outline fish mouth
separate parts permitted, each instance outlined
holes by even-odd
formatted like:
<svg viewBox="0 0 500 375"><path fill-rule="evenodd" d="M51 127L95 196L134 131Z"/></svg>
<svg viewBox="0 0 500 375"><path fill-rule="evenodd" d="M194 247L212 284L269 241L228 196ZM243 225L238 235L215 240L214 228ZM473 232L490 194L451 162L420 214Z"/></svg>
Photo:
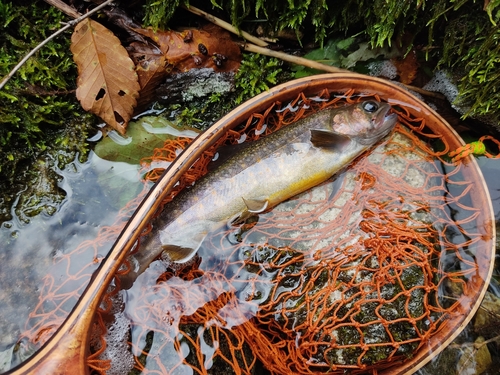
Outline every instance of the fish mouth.
<svg viewBox="0 0 500 375"><path fill-rule="evenodd" d="M398 115L395 113L388 113L392 109L388 104L385 108L381 108L373 120L373 127L365 136L360 142L361 143L367 145L371 145L376 143L390 133L394 127L398 119Z"/></svg>
<svg viewBox="0 0 500 375"><path fill-rule="evenodd" d="M395 113L389 113L391 109L390 105L387 105L386 108L381 109L377 115L375 121L375 127L376 131L375 134L379 135L380 138L382 138L389 134L392 129L395 125L399 116Z"/></svg>

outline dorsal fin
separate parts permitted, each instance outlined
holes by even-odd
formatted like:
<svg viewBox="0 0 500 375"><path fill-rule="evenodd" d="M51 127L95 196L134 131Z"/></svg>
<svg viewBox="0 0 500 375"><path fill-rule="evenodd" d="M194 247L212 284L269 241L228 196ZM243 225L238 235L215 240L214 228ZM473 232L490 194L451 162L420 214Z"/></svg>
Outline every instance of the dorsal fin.
<svg viewBox="0 0 500 375"><path fill-rule="evenodd" d="M311 129L311 143L316 147L321 148L325 148L337 150L341 150L348 145L351 141L350 137L333 132L325 130L317 129Z"/></svg>

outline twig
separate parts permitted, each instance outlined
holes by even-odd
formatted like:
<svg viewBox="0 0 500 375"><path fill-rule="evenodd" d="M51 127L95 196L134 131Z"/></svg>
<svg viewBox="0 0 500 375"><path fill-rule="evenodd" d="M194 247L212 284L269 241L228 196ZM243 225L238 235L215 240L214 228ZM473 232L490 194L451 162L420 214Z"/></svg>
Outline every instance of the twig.
<svg viewBox="0 0 500 375"><path fill-rule="evenodd" d="M5 85L21 67L24 63L40 49L51 40L69 28L77 24L111 3L115 0L108 0L103 3L97 7L85 14L69 22L62 28L51 35L43 41L27 54L2 80L0 83L0 89L2 89Z"/></svg>
<svg viewBox="0 0 500 375"><path fill-rule="evenodd" d="M478 343L474 342L466 342L461 344L455 343L450 344L449 347L455 349L461 349L464 347L472 347L477 350L486 345L492 342L496 342L500 341L500 335L498 335L486 340Z"/></svg>
<svg viewBox="0 0 500 375"><path fill-rule="evenodd" d="M192 13L202 17L211 22L225 29L230 32L242 37L247 40L259 46L264 47L268 45L268 43L244 31L237 29L229 23L210 14L206 12L191 5L187 6L182 7Z"/></svg>
<svg viewBox="0 0 500 375"><path fill-rule="evenodd" d="M185 5L184 8L196 15L202 16L209 21L239 36L243 36L243 38L253 43L245 43L243 46L244 50L250 52L257 53L268 56L275 57L288 62L327 72L336 73L354 73L348 70L335 67L304 58L295 56L278 51L276 51L265 48L268 44L260 39L253 36L243 31L238 30L230 24L206 12L192 6L186 7ZM445 96L440 93L428 91L418 87L404 84L401 84L408 89L423 95L440 99L445 100Z"/></svg>
<svg viewBox="0 0 500 375"><path fill-rule="evenodd" d="M334 73L342 73L351 72L347 70L324 64L320 63L319 62L301 57L291 55L283 52L271 50L267 48L260 47L249 43L243 45L244 50L250 52L257 53L271 57L275 57L288 62L296 64L323 71Z"/></svg>
<svg viewBox="0 0 500 375"><path fill-rule="evenodd" d="M61 0L43 0L47 3L53 6L62 11L62 12L75 19L81 16L82 15L78 12L72 7L68 5Z"/></svg>

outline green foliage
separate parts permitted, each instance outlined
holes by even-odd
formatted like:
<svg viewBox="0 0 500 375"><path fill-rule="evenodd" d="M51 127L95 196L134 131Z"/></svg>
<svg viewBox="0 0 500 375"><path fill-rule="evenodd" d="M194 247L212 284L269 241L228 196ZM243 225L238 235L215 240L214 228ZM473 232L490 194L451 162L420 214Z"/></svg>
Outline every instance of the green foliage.
<svg viewBox="0 0 500 375"><path fill-rule="evenodd" d="M244 21L263 19L277 31L290 28L303 33L304 38L313 39L321 45L332 35L362 33L366 35L372 47L384 48L392 44L410 49L416 39L421 46L427 44L427 57L439 61L439 65L449 67L457 74L462 76L459 86L461 99L469 104L471 108L468 114L478 115L487 114L495 121L500 121L500 94L497 85L500 70L499 63L500 57L498 47L500 12L500 0L481 1L471 0L346 0L338 1L316 0L243 0L238 2L231 0L210 0L213 6L226 11L229 15L233 24L239 26Z"/></svg>
<svg viewBox="0 0 500 375"><path fill-rule="evenodd" d="M468 103L473 103L468 113L489 116L492 122L500 123L500 91L499 87L500 77L500 46L498 42L500 38L500 30L496 28L483 37L478 38L476 42L465 57L460 61L468 73L463 77L459 85L459 89L461 93L461 100Z"/></svg>
<svg viewBox="0 0 500 375"><path fill-rule="evenodd" d="M489 1L484 13L470 1L463 0L456 3L453 9L455 17L446 21L443 42L443 51L438 64L453 70L456 75L463 77L459 80L459 93L458 104L470 107L465 116L471 115L480 116L492 123L500 123L500 92L498 85L500 78L500 29L497 24L500 19L500 0ZM432 21L439 23L437 18Z"/></svg>
<svg viewBox="0 0 500 375"><path fill-rule="evenodd" d="M146 26L151 26L155 30L159 29L164 30L168 29L168 22L172 17L176 9L181 5L188 5L190 0L146 0L144 7L144 16L143 21Z"/></svg>
<svg viewBox="0 0 500 375"><path fill-rule="evenodd" d="M370 1L358 0L331 1L325 0L288 0L284 2L277 0L245 0L236 2L232 0L211 0L212 4L219 8L227 10L231 17L232 23L237 26L248 16L258 18L263 15L270 25L274 25L275 31L286 29L298 30L306 28L311 25L314 30L314 39L321 44L329 34L340 31L344 32L352 28L354 32L365 31L370 37L373 46L381 46L386 43L390 43L394 35L400 35L405 27L416 22L419 8L423 7L424 0L410 1L388 0L374 0ZM250 14L251 9L255 10L254 14Z"/></svg>
<svg viewBox="0 0 500 375"><path fill-rule="evenodd" d="M277 82L278 76L281 71L280 66L281 62L275 58L271 58L257 54L244 54L244 58L242 61L241 66L235 77L235 85L239 95L235 98L236 105L264 91L269 89L269 85L275 85Z"/></svg>
<svg viewBox="0 0 500 375"><path fill-rule="evenodd" d="M330 66L343 67L341 63L342 53L345 50L354 42L354 38L349 38L340 41L336 39L329 40L322 48L316 49L303 56L305 58L319 62ZM318 70L298 65L292 68L295 72L295 78L300 78L302 77L320 73Z"/></svg>
<svg viewBox="0 0 500 375"><path fill-rule="evenodd" d="M69 119L79 116L82 112L72 93L66 90L74 85L76 73L69 50L69 32L66 38L62 37L49 43L23 65L19 71L0 92L0 155L13 162L19 161L19 150L25 150L21 160L46 149L48 145L47 133L63 128ZM63 17L57 9L37 0L29 5L17 5L13 2L0 0L0 72L0 76L4 76L32 49L48 36L58 29ZM11 178L16 169L2 165L0 172Z"/></svg>
<svg viewBox="0 0 500 375"><path fill-rule="evenodd" d="M485 1L485 5L484 9L487 13L489 17L491 23L495 26L497 26L497 22L500 18L500 9L496 9L500 6L500 0L491 0L489 1Z"/></svg>
<svg viewBox="0 0 500 375"><path fill-rule="evenodd" d="M11 206L19 192L29 190L41 160L53 160L55 167L62 168L79 154L81 161L88 153L86 140L88 131L94 120L92 116L85 114L76 100L74 93L76 71L69 49L71 30L46 45L23 65L0 92L0 182L0 221L9 220ZM61 28L60 22L65 20L64 16L54 7L47 4L40 0L31 2L0 0L0 77L7 75L14 66L32 49L54 32ZM18 206L28 205L38 201L41 196L56 197L58 192L43 193L39 190L33 190L33 195L20 202Z"/></svg>

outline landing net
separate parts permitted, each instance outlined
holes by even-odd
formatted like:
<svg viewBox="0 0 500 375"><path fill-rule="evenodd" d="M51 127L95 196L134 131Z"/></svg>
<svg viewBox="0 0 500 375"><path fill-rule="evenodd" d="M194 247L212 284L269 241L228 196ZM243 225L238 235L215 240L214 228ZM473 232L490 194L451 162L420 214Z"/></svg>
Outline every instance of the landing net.
<svg viewBox="0 0 500 375"><path fill-rule="evenodd" d="M463 180L462 164L453 165L446 155L450 151L440 135L427 128L423 118L413 118L402 106L393 109L399 114L399 123L390 139L336 178L291 200L239 227L225 228L209 236L191 265L165 269L165 263L158 259L128 292L125 305L119 309L131 323L130 342L135 368L142 373L199 373L251 373L257 369L275 374L352 373L376 372L403 362L409 358L433 336L439 334L443 321L458 311L459 297L467 293L468 280L476 274L478 266L474 258L474 248L483 238L475 220L479 209L472 207L470 182ZM222 143L235 143L244 138L251 141L296 121L315 111L377 97L348 95L332 98L325 92L315 98L300 97L283 107L278 102L262 114L255 114L235 132L230 132ZM215 154L215 148L203 157L184 178L179 189L190 184L206 171L206 166ZM169 142L150 159L172 159L179 144ZM154 179L159 175L153 172L148 177Z"/></svg>
<svg viewBox="0 0 500 375"><path fill-rule="evenodd" d="M471 281L480 271L475 252L483 244L486 223L477 223L480 207L474 207L471 192L474 181L467 181L464 162L452 162L447 155L451 150L445 138L427 127L425 118L415 118L401 105L392 108L400 117L392 136L333 179L238 227L226 227L208 236L194 260L185 266L172 266L160 259L152 263L128 291L113 290L104 300L96 321L88 364L95 374L125 373L133 369L140 374L258 374L376 373L407 361L434 336L440 334L447 319L464 313L463 306L470 305ZM377 95L334 95L325 90L313 99L300 95L289 104L275 103L264 112L254 114L243 124L231 131L194 164L165 203L208 171L207 166L221 145L255 140L319 110L369 99L381 100ZM144 162L145 166L162 161L171 162L191 140L182 138L167 143ZM154 181L161 176L162 169L147 172L146 179ZM130 266L126 261L121 273L126 273ZM119 339L114 334L120 328L123 332Z"/></svg>

